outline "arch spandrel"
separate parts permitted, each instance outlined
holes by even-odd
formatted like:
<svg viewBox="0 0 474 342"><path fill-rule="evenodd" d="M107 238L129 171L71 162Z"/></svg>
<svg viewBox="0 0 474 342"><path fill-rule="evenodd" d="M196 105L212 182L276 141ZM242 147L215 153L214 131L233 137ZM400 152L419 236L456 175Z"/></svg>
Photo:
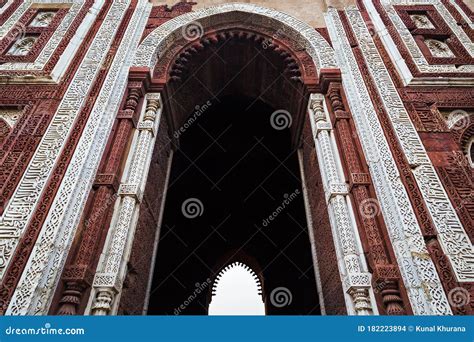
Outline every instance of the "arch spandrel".
<svg viewBox="0 0 474 342"><path fill-rule="evenodd" d="M143 40L138 48L133 64L134 68L146 68L153 69L159 59L173 44L177 40L182 37L182 28L195 21L199 22L205 31L215 25L234 21L239 17L238 13L242 13L247 17L252 14L251 22L255 25L273 29L276 33L281 32L298 43L312 58L318 72L322 69L337 69L333 48L313 27L287 14L274 10L250 4L224 4L226 5L215 6L181 15L165 23L154 30Z"/></svg>

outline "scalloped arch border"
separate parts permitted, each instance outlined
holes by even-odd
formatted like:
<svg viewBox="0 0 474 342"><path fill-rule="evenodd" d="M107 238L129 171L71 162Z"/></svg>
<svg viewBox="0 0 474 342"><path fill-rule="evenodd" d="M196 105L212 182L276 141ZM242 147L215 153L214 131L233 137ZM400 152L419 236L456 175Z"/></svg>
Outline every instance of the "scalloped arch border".
<svg viewBox="0 0 474 342"><path fill-rule="evenodd" d="M294 39L296 39L312 58L318 73L323 69L338 69L333 49L320 33L309 25L287 14L271 9L251 4L246 4L234 3L215 6L184 14L173 19L161 25L153 31L142 41L137 50L132 67L139 68L148 68L152 70L160 58L178 37L182 35L182 28L194 22L199 22L204 29L212 27L214 21L222 22L223 19L232 19L231 14L236 12L257 15L256 20L252 20L254 24L258 23L275 28L275 33L282 29Z"/></svg>
<svg viewBox="0 0 474 342"><path fill-rule="evenodd" d="M215 278L213 279L212 292L212 296L215 296L219 283L223 276L231 269L235 267L241 267L248 271L253 278L257 287L258 291L258 294L263 297L263 288L261 280L254 270L246 264L239 261L235 261L222 268Z"/></svg>

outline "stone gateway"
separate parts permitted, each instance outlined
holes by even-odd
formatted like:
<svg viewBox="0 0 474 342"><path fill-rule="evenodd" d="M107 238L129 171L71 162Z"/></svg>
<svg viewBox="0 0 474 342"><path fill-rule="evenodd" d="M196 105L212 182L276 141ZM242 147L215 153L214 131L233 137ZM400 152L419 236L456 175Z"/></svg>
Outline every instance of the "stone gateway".
<svg viewBox="0 0 474 342"><path fill-rule="evenodd" d="M0 2L0 307L2 315L51 315L206 314L227 273L236 267L245 272L267 315L474 315L474 4L467 0L365 0L234 1L63 0L5 0ZM451 331L457 327L432 327L418 328Z"/></svg>

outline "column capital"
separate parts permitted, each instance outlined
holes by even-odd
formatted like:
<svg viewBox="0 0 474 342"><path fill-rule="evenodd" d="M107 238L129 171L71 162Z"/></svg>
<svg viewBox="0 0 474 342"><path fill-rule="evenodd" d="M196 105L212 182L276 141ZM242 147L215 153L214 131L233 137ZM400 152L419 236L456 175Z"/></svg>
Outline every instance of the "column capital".
<svg viewBox="0 0 474 342"><path fill-rule="evenodd" d="M139 184L128 184L124 183L126 184L121 184L118 190L118 195L122 197L128 197L126 196L133 197L137 202L141 202L143 198L143 194L140 188Z"/></svg>
<svg viewBox="0 0 474 342"><path fill-rule="evenodd" d="M338 195L346 196L348 193L348 188L346 183L334 183L332 182L328 184L326 195L326 201L328 204L330 200L334 197Z"/></svg>

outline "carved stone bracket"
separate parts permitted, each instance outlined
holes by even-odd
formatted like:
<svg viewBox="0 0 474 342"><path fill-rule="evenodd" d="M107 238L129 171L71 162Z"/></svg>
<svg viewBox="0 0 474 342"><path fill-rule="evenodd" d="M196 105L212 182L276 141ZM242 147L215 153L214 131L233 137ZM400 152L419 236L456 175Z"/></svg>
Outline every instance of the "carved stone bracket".
<svg viewBox="0 0 474 342"><path fill-rule="evenodd" d="M139 204L142 200L143 196L143 194L138 184L121 184L118 191L119 196L124 197L128 196L134 198Z"/></svg>
<svg viewBox="0 0 474 342"><path fill-rule="evenodd" d="M111 187L114 191L115 192L117 191L119 186L119 182L116 174L110 173L111 174L100 173L96 175L96 178L94 182L94 187L98 187L103 186Z"/></svg>

